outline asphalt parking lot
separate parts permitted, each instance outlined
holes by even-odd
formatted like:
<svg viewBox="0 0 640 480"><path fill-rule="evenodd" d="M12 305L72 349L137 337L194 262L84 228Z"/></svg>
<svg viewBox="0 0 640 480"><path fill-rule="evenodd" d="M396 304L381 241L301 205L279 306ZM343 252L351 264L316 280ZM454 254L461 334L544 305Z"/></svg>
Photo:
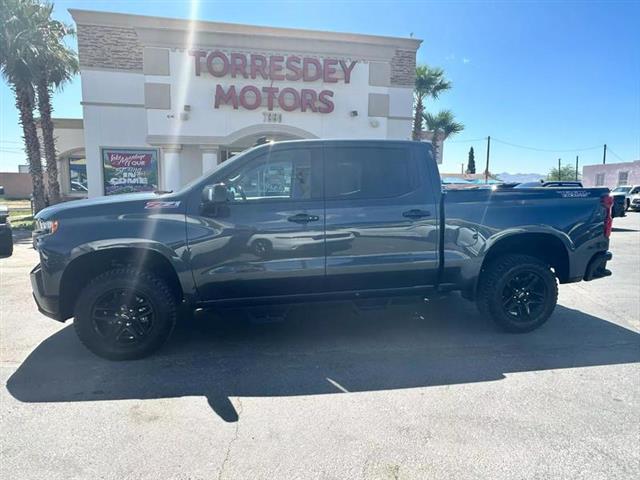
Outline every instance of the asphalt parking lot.
<svg viewBox="0 0 640 480"><path fill-rule="evenodd" d="M552 319L537 332L516 336L499 332L459 295L430 303L406 302L381 310L355 311L347 305L296 306L283 323L232 322L212 319L206 327L179 329L170 344L154 357L136 362L114 363L96 358L80 345L70 325L57 323L39 314L32 300L28 272L38 260L27 239L18 240L13 257L0 259L1 475L2 479L259 479L552 478L640 478L640 213L614 220L612 277L588 283L561 286L559 305Z"/></svg>

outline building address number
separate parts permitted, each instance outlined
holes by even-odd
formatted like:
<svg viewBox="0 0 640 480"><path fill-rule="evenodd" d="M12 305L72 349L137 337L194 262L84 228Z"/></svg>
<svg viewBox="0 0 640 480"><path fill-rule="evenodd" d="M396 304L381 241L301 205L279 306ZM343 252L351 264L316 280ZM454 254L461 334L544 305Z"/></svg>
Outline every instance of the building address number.
<svg viewBox="0 0 640 480"><path fill-rule="evenodd" d="M263 112L263 122L266 123L282 123L282 113L274 112Z"/></svg>

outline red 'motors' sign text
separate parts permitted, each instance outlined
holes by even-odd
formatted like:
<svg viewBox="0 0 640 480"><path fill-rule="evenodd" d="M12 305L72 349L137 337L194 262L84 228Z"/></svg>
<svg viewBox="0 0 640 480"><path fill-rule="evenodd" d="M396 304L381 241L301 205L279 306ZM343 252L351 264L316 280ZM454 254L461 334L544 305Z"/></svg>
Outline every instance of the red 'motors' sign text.
<svg viewBox="0 0 640 480"><path fill-rule="evenodd" d="M325 83L337 83L342 80L348 85L356 62L334 59L320 59L295 56L286 56L276 55L268 56L257 54L232 53L228 55L220 51L191 50L188 54L194 57L195 65L195 75L200 76L204 69L213 77L220 78L227 76L276 81L305 82L321 81ZM334 110L333 91L327 90L284 88L274 87L272 82L271 86L259 87L252 85L245 86L238 90L233 84L225 89L224 85L216 84L214 107L219 108L223 105L231 105L234 109L243 108L251 111L264 105L269 110L273 110L276 104L284 111L307 111L323 113L329 113Z"/></svg>

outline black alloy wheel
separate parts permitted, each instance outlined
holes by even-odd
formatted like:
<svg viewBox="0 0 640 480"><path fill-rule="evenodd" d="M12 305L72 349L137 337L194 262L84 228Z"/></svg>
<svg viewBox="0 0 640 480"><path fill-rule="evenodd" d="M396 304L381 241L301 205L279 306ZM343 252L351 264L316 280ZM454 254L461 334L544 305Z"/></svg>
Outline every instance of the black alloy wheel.
<svg viewBox="0 0 640 480"><path fill-rule="evenodd" d="M527 271L520 273L516 272L507 280L502 292L502 302L505 312L512 317L517 322L524 323L528 323L537 319L544 309L548 293L545 282L540 275L532 271Z"/></svg>
<svg viewBox="0 0 640 480"><path fill-rule="evenodd" d="M504 330L509 332L522 333L536 329L547 321L555 308L557 301L558 290L556 277L550 266L542 260L533 256L518 254L506 254L492 260L482 270L479 282L477 300L478 308L482 315L488 316Z"/></svg>
<svg viewBox="0 0 640 480"><path fill-rule="evenodd" d="M152 303L143 293L128 289L120 288L107 292L96 300L92 310L92 319L94 329L105 341L122 345L130 345L144 341L150 334L153 328L155 312Z"/></svg>
<svg viewBox="0 0 640 480"><path fill-rule="evenodd" d="M101 357L111 360L129 360L142 358L158 350L170 336L176 323L178 299L175 292L170 289L164 279L153 273L133 268L124 267L107 271L96 277L82 290L75 305L74 316L74 327L81 342L91 351Z"/></svg>

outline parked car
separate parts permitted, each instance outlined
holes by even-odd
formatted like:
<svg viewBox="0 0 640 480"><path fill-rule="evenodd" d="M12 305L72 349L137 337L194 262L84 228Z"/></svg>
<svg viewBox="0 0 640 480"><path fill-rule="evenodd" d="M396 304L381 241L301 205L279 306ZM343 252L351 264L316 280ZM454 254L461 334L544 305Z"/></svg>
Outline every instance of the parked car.
<svg viewBox="0 0 640 480"><path fill-rule="evenodd" d="M636 193L638 194L631 195L629 199L629 209L633 211L640 211L640 193Z"/></svg>
<svg viewBox="0 0 640 480"><path fill-rule="evenodd" d="M13 242L12 231L11 226L9 220L9 212L8 207L0 204L0 256L8 256L12 255L13 251Z"/></svg>
<svg viewBox="0 0 640 480"><path fill-rule="evenodd" d="M548 188L444 191L430 144L419 142L395 141L304 140L258 146L234 157L178 192L161 194L142 193L75 201L49 207L36 214L37 226L32 239L42 261L30 272L34 297L41 312L61 322L73 317L78 338L95 354L114 360L140 358L158 349L169 337L175 324L195 309L330 299L352 299L396 295L428 295L457 290L507 332L528 332L544 324L555 309L559 283L586 281L608 276L611 199L607 188ZM287 238L276 255L265 255L251 239L269 239L276 234ZM297 236L306 244L310 235L323 240L327 248L288 248ZM337 234L341 248L328 248Z"/></svg>
<svg viewBox="0 0 640 480"><path fill-rule="evenodd" d="M627 185L625 186L618 186L612 190L611 195L615 197L620 197L624 199L624 205L625 211L629 209L631 201L630 196L640 193L640 185Z"/></svg>

